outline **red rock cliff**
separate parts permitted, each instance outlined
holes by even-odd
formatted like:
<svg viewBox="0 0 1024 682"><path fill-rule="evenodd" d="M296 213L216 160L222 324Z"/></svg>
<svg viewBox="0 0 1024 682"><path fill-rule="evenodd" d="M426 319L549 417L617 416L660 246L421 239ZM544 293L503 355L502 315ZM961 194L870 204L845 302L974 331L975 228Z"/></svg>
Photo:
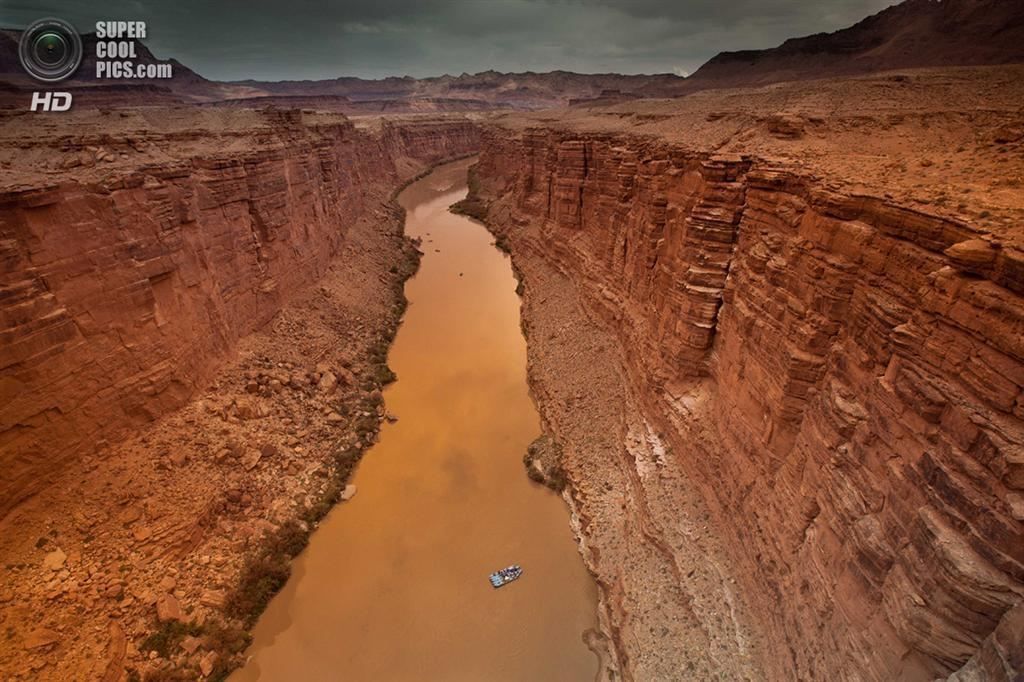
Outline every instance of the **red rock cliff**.
<svg viewBox="0 0 1024 682"><path fill-rule="evenodd" d="M39 488L68 457L94 451L101 440L115 440L136 426L182 404L240 338L269 321L293 291L319 278L345 238L347 224L372 216L401 178L429 163L475 150L479 137L467 121L388 123L384 136L358 131L348 122L316 123L295 113L263 113L258 129L232 133L199 129L189 132L146 132L127 139L109 135L60 138L52 144L80 171L83 154L92 167L94 145L103 144L98 164L143 150L202 149L178 159L101 173L68 172L60 182L5 191L0 198L0 517Z"/></svg>
<svg viewBox="0 0 1024 682"><path fill-rule="evenodd" d="M632 382L646 399L649 417L674 436L677 464L703 489L732 545L739 575L767 643L765 669L773 679L928 679L955 671L971 659L969 670L1005 680L1021 668L1022 643L1010 620L1020 623L1024 576L1024 251L958 221L927 215L875 198L830 192L800 175L747 157L713 157L652 139L536 128L523 132L487 131L472 187L488 207L488 224L513 242L538 233L528 253L541 253L576 282L600 317L617 332L628 353Z"/></svg>

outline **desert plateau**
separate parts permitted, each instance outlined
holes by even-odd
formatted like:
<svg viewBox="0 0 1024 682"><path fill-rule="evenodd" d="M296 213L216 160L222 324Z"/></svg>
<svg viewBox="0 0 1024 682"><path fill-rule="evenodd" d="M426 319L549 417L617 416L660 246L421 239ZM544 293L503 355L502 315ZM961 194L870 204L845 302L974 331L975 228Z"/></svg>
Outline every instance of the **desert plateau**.
<svg viewBox="0 0 1024 682"><path fill-rule="evenodd" d="M0 680L376 680L801 680L1003 682L1024 680L1024 1L906 0L845 26L767 47L709 54L692 74L577 73L560 68L417 77L207 78L183 56L168 80L93 81L95 35L83 34L85 57L77 75L56 85L75 96L69 112L30 110L35 84L20 66L18 21L0 31ZM499 590L488 574L512 563L523 570ZM361 17L347 35L378 36L380 28Z"/></svg>

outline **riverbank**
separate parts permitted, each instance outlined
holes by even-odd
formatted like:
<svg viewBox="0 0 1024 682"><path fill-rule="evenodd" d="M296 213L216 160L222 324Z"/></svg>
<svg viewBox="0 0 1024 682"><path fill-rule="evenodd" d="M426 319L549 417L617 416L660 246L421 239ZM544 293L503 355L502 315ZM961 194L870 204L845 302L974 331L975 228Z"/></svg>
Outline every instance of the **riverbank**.
<svg viewBox="0 0 1024 682"><path fill-rule="evenodd" d="M376 188L377 207L348 227L341 251L328 265L324 278L295 296L265 327L241 340L232 358L219 368L207 390L120 444L104 446L8 515L0 548L6 566L0 599L5 641L0 666L4 679L60 680L73 679L222 679L241 662L250 626L289 574L290 562L333 504L354 494L346 479L366 448L375 442L384 413L381 389L393 379L385 358L405 307L403 282L416 271L419 254L402 232L403 212L385 188Z"/></svg>

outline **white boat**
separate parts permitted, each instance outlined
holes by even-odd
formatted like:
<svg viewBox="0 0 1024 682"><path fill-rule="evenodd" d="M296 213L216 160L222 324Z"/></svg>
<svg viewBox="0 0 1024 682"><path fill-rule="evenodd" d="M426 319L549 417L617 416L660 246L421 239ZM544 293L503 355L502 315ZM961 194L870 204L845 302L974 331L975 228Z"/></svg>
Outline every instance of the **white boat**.
<svg viewBox="0 0 1024 682"><path fill-rule="evenodd" d="M518 565L512 565L489 575L489 580L494 588L498 588L519 578L522 574L522 568Z"/></svg>

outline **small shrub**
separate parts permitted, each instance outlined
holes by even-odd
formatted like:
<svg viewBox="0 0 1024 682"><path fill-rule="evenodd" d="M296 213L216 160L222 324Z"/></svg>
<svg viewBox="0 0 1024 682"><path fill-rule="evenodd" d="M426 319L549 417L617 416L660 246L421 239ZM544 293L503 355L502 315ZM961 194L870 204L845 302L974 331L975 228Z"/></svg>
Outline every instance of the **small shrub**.
<svg viewBox="0 0 1024 682"><path fill-rule="evenodd" d="M568 484L568 477L564 469L560 466L552 467L552 470L548 472L548 480L546 481L546 485L553 490L560 494L564 491Z"/></svg>
<svg viewBox="0 0 1024 682"><path fill-rule="evenodd" d="M156 630L149 634L143 641L141 645L141 652L156 651L161 658L168 658L175 650L183 638L188 635L196 636L202 633L202 627L194 623L185 623L177 621L169 621L158 624Z"/></svg>
<svg viewBox="0 0 1024 682"><path fill-rule="evenodd" d="M274 535L270 549L273 552L283 554L289 557L297 556L307 545L309 533L300 524L293 520L289 520L277 529Z"/></svg>
<svg viewBox="0 0 1024 682"><path fill-rule="evenodd" d="M568 476L561 464L563 453L561 446L548 435L541 435L532 442L523 457L523 461L530 479L543 484L560 494L564 491L569 482ZM539 460L543 472L533 465L534 460Z"/></svg>
<svg viewBox="0 0 1024 682"><path fill-rule="evenodd" d="M374 377L375 381L380 385L386 385L392 383L397 380L397 375L386 365L378 365Z"/></svg>
<svg viewBox="0 0 1024 682"><path fill-rule="evenodd" d="M225 626L216 622L210 622L205 628L206 633L204 640L205 647L211 650L229 654L240 654L248 647L252 640L251 634L244 630Z"/></svg>
<svg viewBox="0 0 1024 682"><path fill-rule="evenodd" d="M173 669L160 669L147 672L144 678L145 682L193 682L196 678L196 674L187 670Z"/></svg>
<svg viewBox="0 0 1024 682"><path fill-rule="evenodd" d="M229 615L240 619L251 627L271 599L285 584L290 574L290 568L286 557L263 554L248 562L243 568L238 586L229 596L224 609Z"/></svg>

